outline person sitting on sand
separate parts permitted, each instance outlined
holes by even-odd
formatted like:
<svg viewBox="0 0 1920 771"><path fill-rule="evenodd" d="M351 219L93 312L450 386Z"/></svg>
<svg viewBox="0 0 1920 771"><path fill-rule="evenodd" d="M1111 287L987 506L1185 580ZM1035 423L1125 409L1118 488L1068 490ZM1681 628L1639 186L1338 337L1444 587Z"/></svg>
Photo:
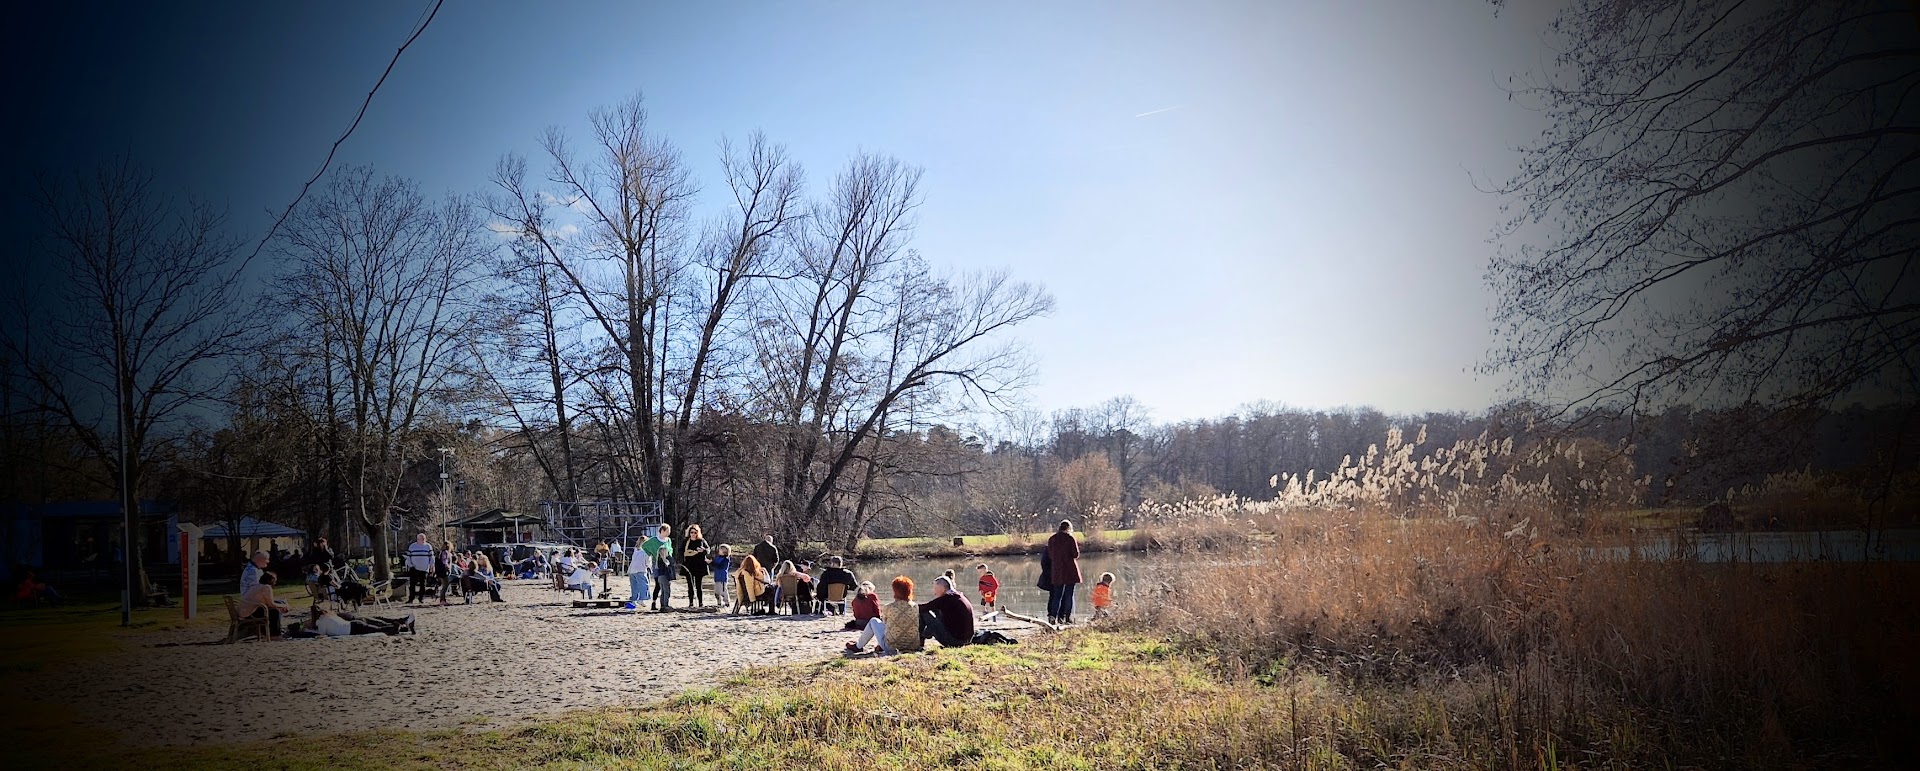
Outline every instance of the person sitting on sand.
<svg viewBox="0 0 1920 771"><path fill-rule="evenodd" d="M932 599L920 605L920 637L936 639L945 647L959 647L971 644L974 631L974 620L972 607L963 595L953 590L950 579L943 575L935 578Z"/></svg>
<svg viewBox="0 0 1920 771"><path fill-rule="evenodd" d="M871 583L863 583L858 589L859 593L855 600L856 621L849 621L846 629L859 629L860 635L857 641L847 643L846 649L849 654L865 653L868 642L877 640L879 653L894 653L887 643L887 624L879 616L878 598ZM860 603L865 598L873 614L860 621ZM896 586L895 593L897 598L901 590ZM906 591L910 596L910 585Z"/></svg>
<svg viewBox="0 0 1920 771"><path fill-rule="evenodd" d="M852 618L844 625L844 629L850 631L860 631L866 628L869 621L878 618L880 614L880 602L872 582L862 582L857 588L850 603Z"/></svg>
<svg viewBox="0 0 1920 771"><path fill-rule="evenodd" d="M241 596L237 610L242 617L264 617L268 619L268 628L273 639L280 639L283 635L282 616L289 609L285 602L274 597L274 586L277 582L277 575L270 571L262 571L257 584L247 593Z"/></svg>
<svg viewBox="0 0 1920 771"><path fill-rule="evenodd" d="M891 581L893 601L882 608L880 617L876 621L882 623L881 650L888 653L919 651L923 648L919 619L919 606L913 602L914 583L907 576L898 576Z"/></svg>

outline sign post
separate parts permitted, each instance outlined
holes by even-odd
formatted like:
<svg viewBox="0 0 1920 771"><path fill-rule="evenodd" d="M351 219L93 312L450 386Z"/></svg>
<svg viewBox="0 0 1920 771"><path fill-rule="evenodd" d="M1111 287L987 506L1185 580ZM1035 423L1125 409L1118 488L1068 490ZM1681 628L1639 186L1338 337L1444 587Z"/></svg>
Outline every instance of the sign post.
<svg viewBox="0 0 1920 771"><path fill-rule="evenodd" d="M197 547L205 529L191 523L180 523L178 538L182 587L181 594L184 617L188 620L194 619L197 611L198 579L199 565Z"/></svg>

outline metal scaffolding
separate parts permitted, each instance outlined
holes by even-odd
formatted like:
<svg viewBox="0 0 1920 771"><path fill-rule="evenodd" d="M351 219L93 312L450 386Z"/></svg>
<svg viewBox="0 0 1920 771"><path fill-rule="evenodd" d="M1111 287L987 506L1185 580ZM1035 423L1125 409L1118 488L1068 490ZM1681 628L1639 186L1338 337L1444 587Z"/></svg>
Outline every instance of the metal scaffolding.
<svg viewBox="0 0 1920 771"><path fill-rule="evenodd" d="M601 538L622 544L630 545L640 538L651 536L664 520L663 503L656 501L558 501L544 500L539 504L545 523L545 531L552 540L580 547L591 547Z"/></svg>

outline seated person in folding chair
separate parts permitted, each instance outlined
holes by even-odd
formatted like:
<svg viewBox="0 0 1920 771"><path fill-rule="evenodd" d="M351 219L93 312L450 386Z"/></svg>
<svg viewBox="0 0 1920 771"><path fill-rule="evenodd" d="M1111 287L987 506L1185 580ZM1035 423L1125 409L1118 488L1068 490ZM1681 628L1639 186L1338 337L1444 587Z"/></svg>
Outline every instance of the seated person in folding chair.
<svg viewBox="0 0 1920 771"><path fill-rule="evenodd" d="M827 602L829 587L837 585L846 587L839 608L827 607L827 611L836 613L843 612L846 599L856 596L859 592L860 585L854 573L844 567L844 563L841 557L834 555L825 558L826 567L818 578L816 593L823 604Z"/></svg>
<svg viewBox="0 0 1920 771"><path fill-rule="evenodd" d="M748 555L741 558L741 562L733 574L734 598L734 614L737 615L758 603L766 602L771 606L772 592L765 571L754 556ZM770 611L766 606L756 612L764 614Z"/></svg>
<svg viewBox="0 0 1920 771"><path fill-rule="evenodd" d="M256 584L241 596L238 605L238 614L243 617L264 617L268 619L268 629L273 640L283 636L282 615L289 609L285 601L274 598L274 586L277 582L277 577L272 571L261 571Z"/></svg>
<svg viewBox="0 0 1920 771"><path fill-rule="evenodd" d="M592 583L592 572L588 564L583 560L577 560L572 563L565 579L567 590L583 592L583 599L590 600L594 599L594 591Z"/></svg>
<svg viewBox="0 0 1920 771"><path fill-rule="evenodd" d="M490 562L485 554L474 556L466 579L468 596L484 591L489 595L491 602L505 602L499 593L500 584L493 574Z"/></svg>
<svg viewBox="0 0 1920 771"><path fill-rule="evenodd" d="M813 614L818 612L818 602L816 598L814 578L809 571L811 563L804 563L796 567L795 572L796 584L795 605L798 613Z"/></svg>

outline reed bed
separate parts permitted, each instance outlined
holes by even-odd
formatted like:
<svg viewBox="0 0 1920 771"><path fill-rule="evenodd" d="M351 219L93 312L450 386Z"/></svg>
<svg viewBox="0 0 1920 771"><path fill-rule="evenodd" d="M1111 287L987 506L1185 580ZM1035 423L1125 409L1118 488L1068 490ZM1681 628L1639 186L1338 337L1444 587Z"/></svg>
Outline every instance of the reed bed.
<svg viewBox="0 0 1920 771"><path fill-rule="evenodd" d="M1708 564L1599 555L1631 519L1620 515L1644 484L1602 446L1545 443L1524 449L1485 437L1424 455L1394 435L1385 445L1323 477L1275 478L1275 500L1252 502L1220 497L1155 511L1156 533L1184 532L1195 547L1257 529L1268 537L1242 542L1235 559L1164 572L1132 588L1133 602L1116 621L1124 629L1166 636L1191 649L1210 651L1227 675L1280 686L1323 677L1372 708L1354 741L1483 767L1534 768L1551 756L1556 765L1791 767L1810 765L1900 765L1920 758L1911 728L1920 724L1920 606L1915 593L1916 565L1883 563Z"/></svg>

